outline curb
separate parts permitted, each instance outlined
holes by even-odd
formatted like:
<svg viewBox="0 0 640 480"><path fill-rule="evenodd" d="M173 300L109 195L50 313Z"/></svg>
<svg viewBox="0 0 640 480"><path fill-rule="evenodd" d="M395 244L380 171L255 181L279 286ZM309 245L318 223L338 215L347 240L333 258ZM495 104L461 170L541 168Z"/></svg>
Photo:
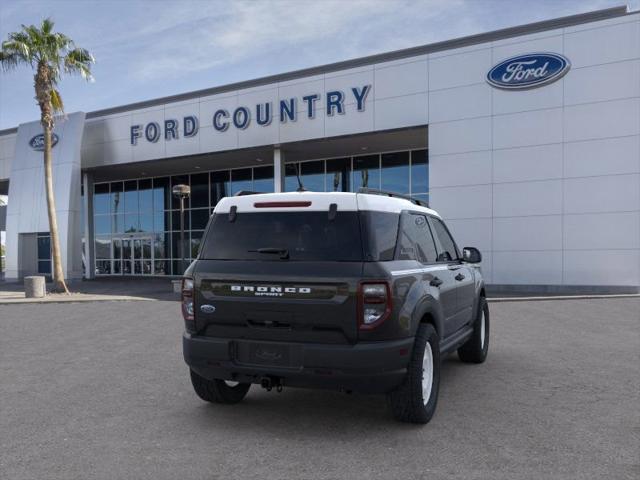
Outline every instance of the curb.
<svg viewBox="0 0 640 480"><path fill-rule="evenodd" d="M569 295L547 296L517 297L497 297L493 298L489 297L487 299L488 302L502 303L507 302L542 301L569 300L594 299L606 299L629 298L640 298L640 294L598 294L590 295L587 294L583 295Z"/></svg>
<svg viewBox="0 0 640 480"><path fill-rule="evenodd" d="M50 304L73 303L100 302L107 302L114 301L118 302L129 301L160 301L154 298L140 297L114 296L112 297L105 297L97 298L99 297L83 298L60 298L50 299L46 297L39 299L32 299L20 298L0 300L0 305L36 304Z"/></svg>

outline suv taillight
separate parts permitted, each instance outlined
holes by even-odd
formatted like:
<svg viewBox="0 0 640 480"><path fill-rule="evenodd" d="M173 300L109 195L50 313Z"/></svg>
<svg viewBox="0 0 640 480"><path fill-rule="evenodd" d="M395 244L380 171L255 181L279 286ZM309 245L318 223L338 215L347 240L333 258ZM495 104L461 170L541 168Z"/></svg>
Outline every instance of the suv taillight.
<svg viewBox="0 0 640 480"><path fill-rule="evenodd" d="M181 292L181 307L183 316L187 330L193 330L194 324L194 283L192 278L183 278Z"/></svg>
<svg viewBox="0 0 640 480"><path fill-rule="evenodd" d="M386 282L364 282L359 285L358 298L358 325L361 330L369 330L375 328L385 320L390 315L392 308L392 302L389 284Z"/></svg>

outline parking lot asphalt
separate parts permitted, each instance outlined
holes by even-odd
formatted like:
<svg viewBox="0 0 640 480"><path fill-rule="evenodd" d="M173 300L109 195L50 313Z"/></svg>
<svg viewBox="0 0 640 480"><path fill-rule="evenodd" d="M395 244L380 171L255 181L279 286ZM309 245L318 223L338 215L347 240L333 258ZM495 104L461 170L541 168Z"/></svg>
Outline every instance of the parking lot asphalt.
<svg viewBox="0 0 640 480"><path fill-rule="evenodd" d="M177 302L162 301L0 306L0 478L5 479L374 479L453 478L476 479L635 479L640 478L640 299L636 298L491 303L492 323L490 354L485 365L462 365L454 354L444 359L439 405L434 418L426 427L396 423L387 411L384 397L285 388L282 393L267 392L254 385L243 403L233 406L210 405L199 400L193 393L181 352L182 325Z"/></svg>

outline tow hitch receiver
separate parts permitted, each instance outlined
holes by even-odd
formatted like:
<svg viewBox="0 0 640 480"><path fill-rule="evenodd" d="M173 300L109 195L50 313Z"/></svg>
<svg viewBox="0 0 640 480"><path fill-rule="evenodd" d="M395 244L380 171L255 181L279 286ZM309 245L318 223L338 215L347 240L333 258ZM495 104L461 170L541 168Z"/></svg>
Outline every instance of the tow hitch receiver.
<svg viewBox="0 0 640 480"><path fill-rule="evenodd" d="M282 392L283 387L283 383L281 377L266 376L261 378L261 387L270 392L274 387L278 393Z"/></svg>

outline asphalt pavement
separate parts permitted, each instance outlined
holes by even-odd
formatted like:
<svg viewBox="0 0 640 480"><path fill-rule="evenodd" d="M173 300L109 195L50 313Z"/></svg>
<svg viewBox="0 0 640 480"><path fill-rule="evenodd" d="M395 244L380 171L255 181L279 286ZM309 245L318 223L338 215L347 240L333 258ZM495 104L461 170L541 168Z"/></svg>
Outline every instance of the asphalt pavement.
<svg viewBox="0 0 640 480"><path fill-rule="evenodd" d="M181 350L181 322L178 303L166 301L59 304L0 305L0 478L5 479L373 479L636 479L640 477L640 298L491 303L492 327L489 358L484 365L465 365L454 354L444 360L439 405L434 419L425 427L394 422L382 397L286 388L282 393L268 392L254 386L243 403L233 406L210 405L199 400L192 391Z"/></svg>

